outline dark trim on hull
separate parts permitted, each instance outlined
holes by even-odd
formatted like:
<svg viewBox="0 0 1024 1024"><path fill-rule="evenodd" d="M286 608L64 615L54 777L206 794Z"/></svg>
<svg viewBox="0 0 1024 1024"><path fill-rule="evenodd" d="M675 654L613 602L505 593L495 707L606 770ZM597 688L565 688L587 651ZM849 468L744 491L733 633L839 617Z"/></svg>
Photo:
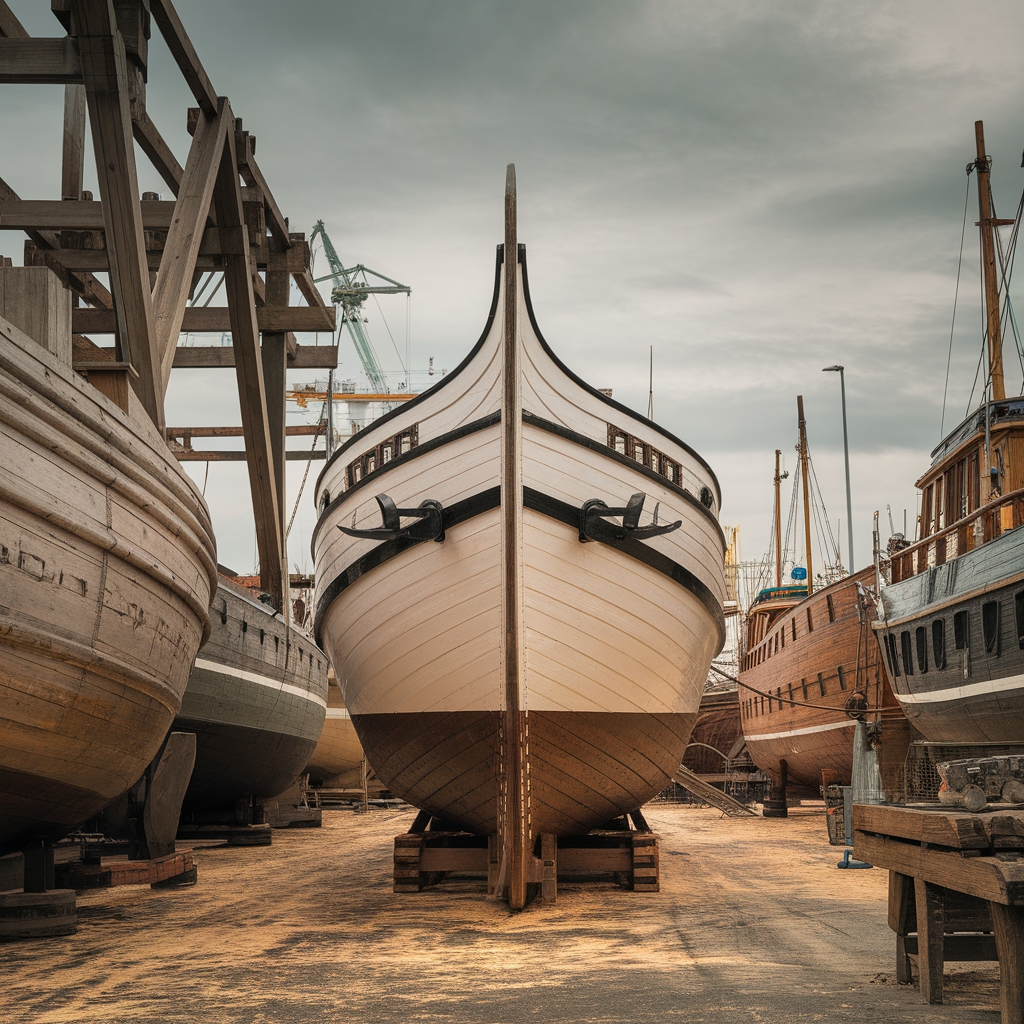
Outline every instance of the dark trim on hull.
<svg viewBox="0 0 1024 1024"><path fill-rule="evenodd" d="M683 756L698 712L673 714L529 711L532 834L580 835L642 805L667 785ZM478 834L492 834L497 828L498 710L356 715L352 719L368 760L383 784L413 805Z"/></svg>
<svg viewBox="0 0 1024 1024"><path fill-rule="evenodd" d="M183 804L183 813L200 810L230 809L236 800L251 795L259 799L270 799L294 784L303 772L316 745L316 740L271 731L177 717L173 726L175 730L195 733L197 745L195 767Z"/></svg>
<svg viewBox="0 0 1024 1024"><path fill-rule="evenodd" d="M62 838L109 803L110 797L54 779L0 767L0 855L20 850L33 841L55 841Z"/></svg>
<svg viewBox="0 0 1024 1024"><path fill-rule="evenodd" d="M688 569L663 554L628 536L619 538L615 525L598 519L594 521L594 539L640 561L666 576L695 596L705 607L716 623L720 651L725 641L724 611L711 590ZM315 611L314 628L317 642L321 644L320 625L327 610L340 593L368 572L422 541L404 535L379 544L338 574L323 591ZM447 507L443 511L444 530L500 506L500 487L493 487ZM524 487L524 507L540 513L579 530L580 509L531 488Z"/></svg>
<svg viewBox="0 0 1024 1024"><path fill-rule="evenodd" d="M789 782L807 787L817 792L820 788L822 768L838 771L840 785L851 784L855 722L851 720L839 727L818 733L767 740L745 738L748 751L754 763L778 782L779 764L782 759L787 762ZM795 742L798 746L794 752Z"/></svg>

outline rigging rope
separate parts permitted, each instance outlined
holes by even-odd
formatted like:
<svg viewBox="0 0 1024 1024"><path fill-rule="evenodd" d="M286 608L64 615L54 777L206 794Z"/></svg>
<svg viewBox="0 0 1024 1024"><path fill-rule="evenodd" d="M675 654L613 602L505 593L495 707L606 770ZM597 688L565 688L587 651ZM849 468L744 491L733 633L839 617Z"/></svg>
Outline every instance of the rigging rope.
<svg viewBox="0 0 1024 1024"><path fill-rule="evenodd" d="M965 198L961 239L951 324L949 346L947 357L947 363L943 397L942 414L940 424L940 441L944 436L944 415L948 389L949 376L958 294L962 266L962 262L970 188L970 178L971 168L969 167L967 174L967 187Z"/></svg>
<svg viewBox="0 0 1024 1024"><path fill-rule="evenodd" d="M294 523L305 484L308 477L312 459L308 459L297 496L286 531L285 540L289 536ZM326 418L327 404L327 399L323 404L316 431L313 437L311 452L316 449L316 443L320 434L320 429L324 424Z"/></svg>

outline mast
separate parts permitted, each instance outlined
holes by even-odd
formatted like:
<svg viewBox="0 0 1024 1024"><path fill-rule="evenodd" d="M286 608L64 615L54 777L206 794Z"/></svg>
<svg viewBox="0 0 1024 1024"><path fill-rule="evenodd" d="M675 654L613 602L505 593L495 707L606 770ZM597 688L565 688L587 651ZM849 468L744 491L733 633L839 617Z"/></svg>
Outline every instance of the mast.
<svg viewBox="0 0 1024 1024"><path fill-rule="evenodd" d="M975 121L977 159L975 164L978 174L979 226L981 239L987 324L990 376L992 384L992 400L999 401L1005 400L998 284L996 269L994 233L997 227L992 214L990 181L991 159L986 155L983 125L983 121Z"/></svg>
<svg viewBox="0 0 1024 1024"><path fill-rule="evenodd" d="M500 716L501 775L499 817L504 883L510 909L522 909L526 902L526 862L529 839L529 798L526 782L527 719L521 701L524 672L522 626L522 493L522 426L517 291L518 252L515 165L507 165L505 205L503 362L502 366L501 539L503 599L503 649L504 709Z"/></svg>
<svg viewBox="0 0 1024 1024"><path fill-rule="evenodd" d="M798 413L799 443L799 455L801 470L805 527L805 540L807 579L807 591L809 596L813 591L810 509L808 479L808 453L805 421L802 395L797 395Z"/></svg>
<svg viewBox="0 0 1024 1024"><path fill-rule="evenodd" d="M782 478L780 474L780 464L781 450L776 449L775 455L774 495L775 503L775 550L776 572L776 586L781 587L782 571L781 509L780 489Z"/></svg>

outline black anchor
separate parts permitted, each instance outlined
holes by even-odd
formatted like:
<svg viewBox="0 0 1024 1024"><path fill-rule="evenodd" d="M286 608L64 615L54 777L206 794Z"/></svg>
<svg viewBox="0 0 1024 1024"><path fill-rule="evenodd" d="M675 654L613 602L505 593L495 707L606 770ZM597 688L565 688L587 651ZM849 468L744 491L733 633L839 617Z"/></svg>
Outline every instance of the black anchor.
<svg viewBox="0 0 1024 1024"><path fill-rule="evenodd" d="M659 525L658 518L660 503L656 504L651 525L643 527L638 526L646 496L645 492L637 492L632 495L625 507L611 508L601 499L589 499L581 506L580 515L579 540L583 542L593 539L603 539L594 535L593 529L595 520L622 516L621 529L616 529L616 524L608 524L614 531L614 540L623 540L628 536L638 539L644 539L669 533L679 528L682 524L680 520L670 524Z"/></svg>
<svg viewBox="0 0 1024 1024"><path fill-rule="evenodd" d="M446 538L443 522L443 507L440 502L432 499L424 500L417 508L398 508L393 500L386 494L380 494L375 497L381 511L383 527L365 530L354 529L339 525L338 529L347 535L361 539L393 540L404 536L414 540L434 540L440 542ZM401 526L401 517L415 518L417 521L405 527Z"/></svg>

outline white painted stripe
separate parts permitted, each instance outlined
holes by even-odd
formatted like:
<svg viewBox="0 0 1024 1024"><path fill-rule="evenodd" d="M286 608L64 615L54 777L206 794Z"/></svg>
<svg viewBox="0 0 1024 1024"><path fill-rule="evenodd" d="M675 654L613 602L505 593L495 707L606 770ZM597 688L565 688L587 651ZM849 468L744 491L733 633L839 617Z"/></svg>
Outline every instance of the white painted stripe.
<svg viewBox="0 0 1024 1024"><path fill-rule="evenodd" d="M326 709L327 705L326 700L304 689L267 677L232 666L200 658L196 658L195 667L214 673L228 675L292 695L306 699Z"/></svg>
<svg viewBox="0 0 1024 1024"><path fill-rule="evenodd" d="M1019 674L996 680L985 681L933 691L911 694L896 693L896 695L901 704L919 704L957 701L976 696L1024 688L1024 675Z"/></svg>
<svg viewBox="0 0 1024 1024"><path fill-rule="evenodd" d="M351 717L349 711L344 708L328 708L326 714L327 719L336 719L349 720Z"/></svg>
<svg viewBox="0 0 1024 1024"><path fill-rule="evenodd" d="M812 734L842 728L855 727L856 721L851 720L801 728L791 730L745 736L746 741L784 739L789 737Z"/></svg>

